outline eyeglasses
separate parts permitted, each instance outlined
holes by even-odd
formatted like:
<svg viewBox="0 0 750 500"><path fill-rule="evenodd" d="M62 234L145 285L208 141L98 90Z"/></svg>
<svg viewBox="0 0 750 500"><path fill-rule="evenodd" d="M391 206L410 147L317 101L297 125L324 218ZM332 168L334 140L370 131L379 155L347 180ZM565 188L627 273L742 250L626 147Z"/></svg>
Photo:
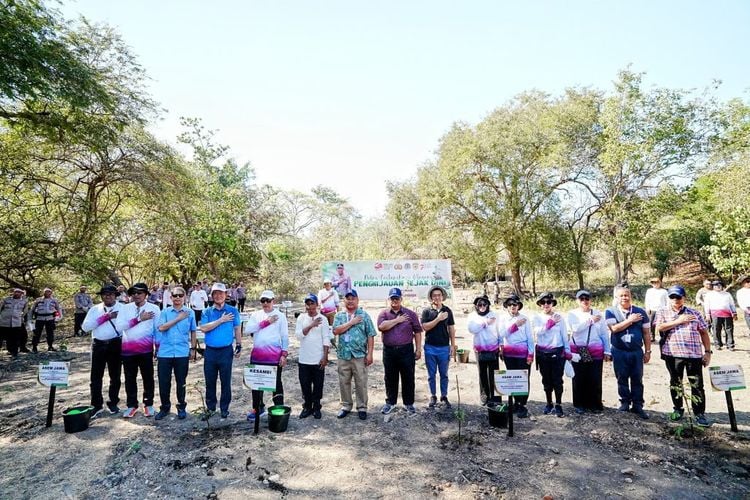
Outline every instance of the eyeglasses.
<svg viewBox="0 0 750 500"><path fill-rule="evenodd" d="M185 294L172 294L172 297L175 298L181 298L185 296Z"/></svg>
<svg viewBox="0 0 750 500"><path fill-rule="evenodd" d="M547 299L539 301L539 304L544 305L554 304L553 303L553 302L554 301Z"/></svg>
<svg viewBox="0 0 750 500"><path fill-rule="evenodd" d="M263 298L261 300L260 298L260 303L264 304L266 303L270 303L272 300L273 299Z"/></svg>

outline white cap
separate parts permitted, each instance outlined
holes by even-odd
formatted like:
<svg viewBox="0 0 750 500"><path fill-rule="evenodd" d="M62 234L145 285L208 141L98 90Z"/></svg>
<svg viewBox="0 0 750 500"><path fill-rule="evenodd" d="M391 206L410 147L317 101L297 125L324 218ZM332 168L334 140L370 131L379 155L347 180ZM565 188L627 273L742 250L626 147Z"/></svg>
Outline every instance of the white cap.
<svg viewBox="0 0 750 500"><path fill-rule="evenodd" d="M274 299L275 297L274 292L270 290L266 290L262 292L260 296L260 299L266 298L267 299Z"/></svg>
<svg viewBox="0 0 750 500"><path fill-rule="evenodd" d="M220 283L218 282L213 284L210 290L210 293L213 293L215 291L227 292L226 286L224 283Z"/></svg>

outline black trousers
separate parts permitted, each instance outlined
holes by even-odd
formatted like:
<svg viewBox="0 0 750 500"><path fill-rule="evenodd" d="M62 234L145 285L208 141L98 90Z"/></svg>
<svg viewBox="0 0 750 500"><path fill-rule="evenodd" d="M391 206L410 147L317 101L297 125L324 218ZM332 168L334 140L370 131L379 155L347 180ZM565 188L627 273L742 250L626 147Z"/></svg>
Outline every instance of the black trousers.
<svg viewBox="0 0 750 500"><path fill-rule="evenodd" d="M110 378L108 394L108 404L115 405L119 402L119 393L121 385L121 348L122 344L121 339L117 338L109 341L101 341L94 339L92 344L90 385L91 397L91 405L98 409L103 407L102 389L104 372L106 367Z"/></svg>
<svg viewBox="0 0 750 500"><path fill-rule="evenodd" d="M86 334L82 330L82 323L85 318L87 313L83 313L75 312L74 315L74 336L83 336Z"/></svg>
<svg viewBox="0 0 750 500"><path fill-rule="evenodd" d="M155 386L154 379L153 355L150 353L127 356L122 356L122 362L125 379L126 400L128 408L135 408L139 407L137 377L139 370L143 381L143 406L152 406L153 404Z"/></svg>
<svg viewBox="0 0 750 500"><path fill-rule="evenodd" d="M542 382L547 400L547 404L551 403L551 395L554 390L556 404L561 404L563 389L563 378L565 362L565 358L560 348L560 353L547 353L537 350L537 358L538 368L542 376Z"/></svg>
<svg viewBox="0 0 750 500"><path fill-rule="evenodd" d="M683 387L683 377L686 371L691 388L689 394L695 397L691 402L692 410L695 415L699 415L705 413L705 394L703 380L703 367L701 358L682 358L670 356L663 356L668 371L670 376L670 393L675 411L683 409L684 401L680 394L680 391L673 389L676 387ZM683 388L687 393L687 389Z"/></svg>
<svg viewBox="0 0 750 500"><path fill-rule="evenodd" d="M272 405L284 405L283 386L281 377L282 371L282 366L274 365L277 366L276 389L273 393ZM262 412L264 405L264 391L256 390L252 390L252 402L253 408L260 408ZM259 365L263 363L255 363Z"/></svg>
<svg viewBox="0 0 750 500"><path fill-rule="evenodd" d="M383 346L383 355L384 377L386 389L386 404L395 405L398 397L399 379L401 379L402 399L404 405L413 405L415 398L415 355L414 344L410 343L402 346Z"/></svg>
<svg viewBox="0 0 750 500"><path fill-rule="evenodd" d="M246 300L246 298L241 298L237 300L238 305L238 309L240 312L244 312L244 308Z"/></svg>
<svg viewBox="0 0 750 500"><path fill-rule="evenodd" d="M202 310L193 309L193 311L195 315L195 320L197 325L200 325L200 323L202 315Z"/></svg>
<svg viewBox="0 0 750 500"><path fill-rule="evenodd" d="M504 361L507 370L527 370L530 376L531 366L526 362L526 358L521 358L509 357L505 356ZM529 396L514 396L514 401L521 406L526 406Z"/></svg>
<svg viewBox="0 0 750 500"><path fill-rule="evenodd" d="M603 360L595 360L586 364L582 362L572 363L575 372L575 376L572 380L573 402L573 407L591 410L603 410L602 397L602 382Z"/></svg>
<svg viewBox="0 0 750 500"><path fill-rule="evenodd" d="M7 350L13 356L17 355L22 341L23 341L25 347L26 331L24 325L19 327L0 327L0 339L4 339L6 344Z"/></svg>
<svg viewBox="0 0 750 500"><path fill-rule="evenodd" d="M162 358L158 358L157 367L159 382L159 389L161 405L159 410L169 411L171 407L171 402L170 398L171 392L171 383L172 373L174 373L176 386L177 406L177 410L186 408L186 382L189 364L189 357Z"/></svg>
<svg viewBox="0 0 750 500"><path fill-rule="evenodd" d="M323 387L325 374L325 370L318 365L299 364L298 369L299 379L304 402L303 407L309 410L319 410L321 407L321 401L323 393Z"/></svg>
<svg viewBox="0 0 750 500"><path fill-rule="evenodd" d="M499 357L495 357L495 359L490 361L478 361L478 367L480 386L480 398L483 404L487 402L488 398L494 394L494 371L499 370Z"/></svg>
<svg viewBox="0 0 750 500"><path fill-rule="evenodd" d="M46 340L49 348L53 346L54 338L54 332L56 328L56 323L53 319L45 320L41 320L37 319L35 323L34 333L32 339L32 344L35 348L38 345L41 339L41 336L43 329L46 333Z"/></svg>
<svg viewBox="0 0 750 500"><path fill-rule="evenodd" d="M713 317L712 319L714 339L714 343L719 347L723 347L724 344L722 340L722 329L725 333L726 339L726 346L730 348L735 348L734 335L734 323L732 317Z"/></svg>

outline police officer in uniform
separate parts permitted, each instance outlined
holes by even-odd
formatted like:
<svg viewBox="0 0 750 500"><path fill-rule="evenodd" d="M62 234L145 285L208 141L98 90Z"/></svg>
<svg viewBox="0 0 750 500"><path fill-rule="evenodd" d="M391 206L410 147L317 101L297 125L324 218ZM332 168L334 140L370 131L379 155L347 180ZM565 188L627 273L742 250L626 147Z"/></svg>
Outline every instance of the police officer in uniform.
<svg viewBox="0 0 750 500"><path fill-rule="evenodd" d="M17 358L20 346L22 352L28 352L26 345L26 330L24 326L24 318L28 303L27 299L23 295L23 289L15 288L11 296L4 298L0 304L0 342L3 338L6 343L8 351L13 358Z"/></svg>
<svg viewBox="0 0 750 500"><path fill-rule="evenodd" d="M94 305L91 297L87 292L87 288L85 285L81 285L78 293L74 295L75 310L74 317L74 336L84 336L85 334L82 329L82 323L89 309Z"/></svg>
<svg viewBox="0 0 750 500"><path fill-rule="evenodd" d="M43 292L43 296L36 299L31 308L32 315L32 319L35 320L33 337L32 338L32 353L38 353L37 346L40 342L42 330L45 330L48 347L48 351L57 351L53 346L56 324L62 317L62 309L58 300L52 296L53 291L49 288L45 288Z"/></svg>

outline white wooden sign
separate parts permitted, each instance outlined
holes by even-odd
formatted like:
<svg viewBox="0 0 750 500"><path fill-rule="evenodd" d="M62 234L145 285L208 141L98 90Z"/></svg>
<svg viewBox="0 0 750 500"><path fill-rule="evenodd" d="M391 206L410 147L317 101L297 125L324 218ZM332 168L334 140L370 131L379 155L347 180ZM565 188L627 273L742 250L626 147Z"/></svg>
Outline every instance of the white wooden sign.
<svg viewBox="0 0 750 500"><path fill-rule="evenodd" d="M244 385L252 390L258 390L268 392L276 391L277 366L250 364L246 364L244 370Z"/></svg>
<svg viewBox="0 0 750 500"><path fill-rule="evenodd" d="M499 370L495 372L495 385L499 393L506 396L525 396L529 394L528 370Z"/></svg>
<svg viewBox="0 0 750 500"><path fill-rule="evenodd" d="M721 366L715 366L709 367L710 378L713 389L717 391L729 391L746 389L743 369L741 365L725 365Z"/></svg>
<svg viewBox="0 0 750 500"><path fill-rule="evenodd" d="M49 387L59 387L64 388L68 387L69 379L69 374L70 364L67 362L43 362L39 365L38 374L38 382L42 385Z"/></svg>

